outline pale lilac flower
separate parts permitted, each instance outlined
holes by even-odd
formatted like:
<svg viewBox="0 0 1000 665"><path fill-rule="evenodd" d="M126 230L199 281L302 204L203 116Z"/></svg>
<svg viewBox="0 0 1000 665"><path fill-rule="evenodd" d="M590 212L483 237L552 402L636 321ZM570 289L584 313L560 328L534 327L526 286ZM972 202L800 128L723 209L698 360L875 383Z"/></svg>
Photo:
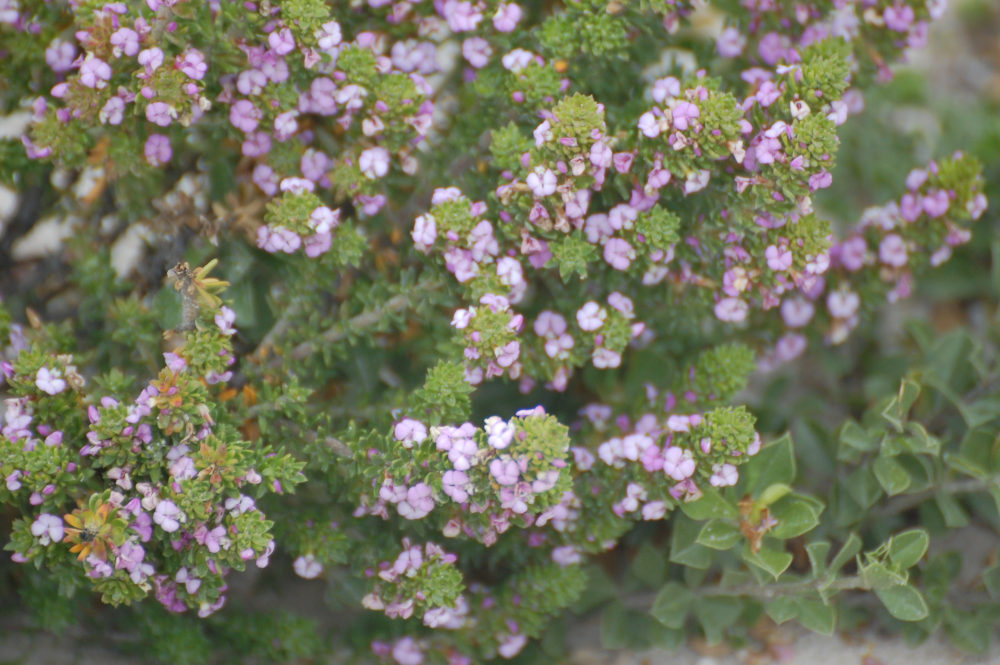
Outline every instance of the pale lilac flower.
<svg viewBox="0 0 1000 665"><path fill-rule="evenodd" d="M262 116L261 111L249 100L242 99L235 102L230 109L229 119L231 124L238 129L247 133L253 132L257 127Z"/></svg>
<svg viewBox="0 0 1000 665"><path fill-rule="evenodd" d="M42 367L37 371L35 383L37 387L44 392L50 395L55 395L61 393L67 386L66 382L62 377L62 373L56 369L50 369L46 367Z"/></svg>
<svg viewBox="0 0 1000 665"><path fill-rule="evenodd" d="M939 189L930 191L923 199L923 209L930 217L935 218L939 217L945 214L950 206L950 200L947 192Z"/></svg>
<svg viewBox="0 0 1000 665"><path fill-rule="evenodd" d="M710 479L710 484L715 487L723 487L735 485L737 483L739 476L737 468L734 465L728 464L713 465L713 473Z"/></svg>
<svg viewBox="0 0 1000 665"><path fill-rule="evenodd" d="M421 482L407 490L406 499L397 504L397 510L402 517L411 520L421 519L431 512L434 507L434 502L431 488L425 483Z"/></svg>
<svg viewBox="0 0 1000 665"><path fill-rule="evenodd" d="M885 9L883 15L886 27L897 32L906 32L915 19L915 14L913 8L906 4L898 3Z"/></svg>
<svg viewBox="0 0 1000 665"><path fill-rule="evenodd" d="M638 121L638 127L641 133L648 138L656 138L661 133L659 118L651 112L647 111L641 115Z"/></svg>
<svg viewBox="0 0 1000 665"><path fill-rule="evenodd" d="M607 317L607 312L596 301L588 301L577 311L576 316L578 324L583 331L595 331L602 327Z"/></svg>
<svg viewBox="0 0 1000 665"><path fill-rule="evenodd" d="M535 55L532 53L523 49L516 48L502 57L501 61L504 68L512 72L518 72L525 68L534 61Z"/></svg>
<svg viewBox="0 0 1000 665"><path fill-rule="evenodd" d="M167 164L172 157L172 149L169 138L165 135L154 133L147 138L144 148L144 152L146 160L149 164L155 167L161 166Z"/></svg>
<svg viewBox="0 0 1000 665"><path fill-rule="evenodd" d="M615 237L608 240L605 244L603 251L603 259L616 270L623 271L627 270L636 256L634 248L624 239Z"/></svg>
<svg viewBox="0 0 1000 665"><path fill-rule="evenodd" d="M153 517L153 521L161 527L165 531L169 533L177 530L184 518L184 516L179 507L172 501L168 500L158 502Z"/></svg>
<svg viewBox="0 0 1000 665"><path fill-rule="evenodd" d="M285 141L294 136L298 129L297 115L299 115L298 111L287 111L277 115L274 120L274 137L279 141Z"/></svg>
<svg viewBox="0 0 1000 665"><path fill-rule="evenodd" d="M359 161L359 166L364 176L370 179L376 179L385 176L388 172L390 164L390 155L387 149L380 147L376 147L367 149L360 154Z"/></svg>
<svg viewBox="0 0 1000 665"><path fill-rule="evenodd" d="M493 477L500 485L509 486L515 485L518 481L520 474L520 470L517 462L508 458L497 458L492 460L489 467L490 472Z"/></svg>
<svg viewBox="0 0 1000 665"><path fill-rule="evenodd" d="M107 63L93 55L88 53L80 67L79 74L79 80L82 85L92 88L100 89L105 87L112 74L112 69Z"/></svg>
<svg viewBox="0 0 1000 665"><path fill-rule="evenodd" d="M664 461L663 468L664 473L677 481L682 481L693 476L696 468L696 463L690 451L688 451L676 446L670 446L664 451L663 456Z"/></svg>
<svg viewBox="0 0 1000 665"><path fill-rule="evenodd" d="M156 46L151 48L142 50L138 55L137 59L138 63L144 67L146 76L150 75L161 66L164 60L164 55L162 50Z"/></svg>
<svg viewBox="0 0 1000 665"><path fill-rule="evenodd" d="M832 174L824 169L810 176L809 181L809 186L811 191L815 191L829 187L832 183Z"/></svg>
<svg viewBox="0 0 1000 665"><path fill-rule="evenodd" d="M575 546L569 545L553 548L551 557L554 562L563 567L580 563L582 561L582 557L579 551Z"/></svg>
<svg viewBox="0 0 1000 665"><path fill-rule="evenodd" d="M805 336L798 333L788 333L780 338L776 344L775 349L775 359L779 362L788 362L799 356L805 350L807 343Z"/></svg>
<svg viewBox="0 0 1000 665"><path fill-rule="evenodd" d="M556 191L557 183L557 178L554 172L550 169L540 166L526 177L526 183L531 190L535 198L541 198L551 195Z"/></svg>
<svg viewBox="0 0 1000 665"><path fill-rule="evenodd" d="M839 256L841 264L849 271L857 271L863 267L867 253L867 244L863 237L859 236L855 236L842 243Z"/></svg>
<svg viewBox="0 0 1000 665"><path fill-rule="evenodd" d="M689 173L686 178L684 186L684 194L690 194L702 190L708 185L710 178L710 173L706 168L701 170Z"/></svg>
<svg viewBox="0 0 1000 665"><path fill-rule="evenodd" d="M139 34L130 28L122 27L112 33L109 41L113 48L113 53L116 57L120 57L123 53L130 57L135 56L139 51Z"/></svg>
<svg viewBox="0 0 1000 665"><path fill-rule="evenodd" d="M860 304L860 300L858 294L845 289L830 292L827 298L827 309L834 318L848 319L854 316L858 309Z"/></svg>
<svg viewBox="0 0 1000 665"><path fill-rule="evenodd" d="M423 653L418 643L411 637L404 637L397 641L392 648L392 658L400 665L422 665L424 658Z"/></svg>
<svg viewBox="0 0 1000 665"><path fill-rule="evenodd" d="M466 488L469 482L469 478L463 471L455 470L447 470L442 477L442 491L457 503L463 503L468 500L469 494Z"/></svg>
<svg viewBox="0 0 1000 665"><path fill-rule="evenodd" d="M507 448L513 440L515 432L515 428L508 422L497 416L491 416L484 421L489 445L493 448L499 450Z"/></svg>
<svg viewBox="0 0 1000 665"><path fill-rule="evenodd" d="M99 122L114 125L119 125L123 121L123 117L125 106L124 100L117 96L108 99L99 113Z"/></svg>
<svg viewBox="0 0 1000 665"><path fill-rule="evenodd" d="M493 50L488 41L481 37L471 37L463 41L462 46L462 52L463 56L473 68L479 69L487 65L492 54Z"/></svg>
<svg viewBox="0 0 1000 665"><path fill-rule="evenodd" d="M785 271L792 267L793 257L791 252L787 247L783 246L769 245L765 251L765 255L769 268L777 272Z"/></svg>
<svg viewBox="0 0 1000 665"><path fill-rule="evenodd" d="M527 636L523 634L506 635L501 641L497 648L500 656L506 659L510 659L517 655L524 647L527 641Z"/></svg>
<svg viewBox="0 0 1000 665"><path fill-rule="evenodd" d="M227 306L222 306L215 316L214 321L223 335L230 336L236 333L236 329L233 327L236 317L236 312Z"/></svg>
<svg viewBox="0 0 1000 665"><path fill-rule="evenodd" d="M687 101L680 101L672 110L672 117L673 125L676 129L683 130L687 130L696 119L700 117L700 109L692 103Z"/></svg>
<svg viewBox="0 0 1000 665"><path fill-rule="evenodd" d="M749 311L749 307L745 301L735 297L727 297L720 300L714 307L714 312L717 318L722 321L732 323L739 323L745 320Z"/></svg>
<svg viewBox="0 0 1000 665"><path fill-rule="evenodd" d="M738 28L734 27L727 27L721 32L716 41L716 49L720 56L728 58L739 56L742 52L746 45L746 38Z"/></svg>
<svg viewBox="0 0 1000 665"><path fill-rule="evenodd" d="M271 32L268 38L268 43L274 52L278 55L286 55L295 49L295 42L294 37L290 29L286 27Z"/></svg>
<svg viewBox="0 0 1000 665"><path fill-rule="evenodd" d="M515 3L505 3L501 2L498 6L497 10L493 17L493 24L496 30L504 33L513 31L520 20L522 15L522 11L519 5Z"/></svg>
<svg viewBox="0 0 1000 665"><path fill-rule="evenodd" d="M592 354L592 362L595 368L602 369L611 369L619 367L621 363L621 353L601 346L595 348Z"/></svg>
<svg viewBox="0 0 1000 665"><path fill-rule="evenodd" d="M514 340L501 347L494 349L494 355L499 366L505 368L509 367L516 362L520 354L520 341Z"/></svg>
<svg viewBox="0 0 1000 665"><path fill-rule="evenodd" d="M342 38L342 32L339 23L335 21L330 21L323 24L320 29L316 31L315 35L319 48L325 52L330 52L340 45Z"/></svg>
<svg viewBox="0 0 1000 665"><path fill-rule="evenodd" d="M22 486L20 479L23 475L21 469L15 469L14 471L6 476L5 481L7 489L12 492L19 490Z"/></svg>
<svg viewBox="0 0 1000 665"><path fill-rule="evenodd" d="M145 114L148 121L161 127L167 127L172 123L173 119L177 117L177 112L172 106L165 102L154 102L149 104L146 108Z"/></svg>
<svg viewBox="0 0 1000 665"><path fill-rule="evenodd" d="M793 328L799 328L805 326L813 317L815 308L811 302L802 298L791 298L783 301L781 305L780 311L784 321L787 326Z"/></svg>
<svg viewBox="0 0 1000 665"><path fill-rule="evenodd" d="M240 72L237 78L236 85L237 91L244 95L251 96L257 95L261 93L268 82L268 77L261 71L257 69L250 69Z"/></svg>
<svg viewBox="0 0 1000 665"><path fill-rule="evenodd" d="M662 104L669 99L679 96L681 92L680 82L676 77L668 76L654 82L652 89L652 96L655 102Z"/></svg>
<svg viewBox="0 0 1000 665"><path fill-rule="evenodd" d="M59 543L64 538L64 531L63 520L58 516L46 513L41 513L31 525L31 532L35 537L39 539L41 545L46 546L53 542Z"/></svg>
<svg viewBox="0 0 1000 665"><path fill-rule="evenodd" d="M59 73L67 71L73 68L73 63L77 54L76 46L72 42L60 39L55 39L45 51L45 58L46 62L54 72Z"/></svg>
<svg viewBox="0 0 1000 665"><path fill-rule="evenodd" d="M319 576L323 571L323 564L316 560L313 554L309 553L298 557L294 560L293 565L294 572L300 577L306 579L313 579Z"/></svg>
<svg viewBox="0 0 1000 665"><path fill-rule="evenodd" d="M401 442L405 448L410 448L414 445L422 442L427 439L428 432L426 426L421 422L417 420L409 418L405 418L394 426L394 435L397 441Z"/></svg>
<svg viewBox="0 0 1000 665"><path fill-rule="evenodd" d="M882 263L894 267L901 267L907 264L907 251L905 242L900 235L894 233L888 235L882 239L879 248L879 257Z"/></svg>
<svg viewBox="0 0 1000 665"><path fill-rule="evenodd" d="M189 47L181 54L175 60L176 67L183 73L193 80L203 80L208 68L204 55L197 49Z"/></svg>

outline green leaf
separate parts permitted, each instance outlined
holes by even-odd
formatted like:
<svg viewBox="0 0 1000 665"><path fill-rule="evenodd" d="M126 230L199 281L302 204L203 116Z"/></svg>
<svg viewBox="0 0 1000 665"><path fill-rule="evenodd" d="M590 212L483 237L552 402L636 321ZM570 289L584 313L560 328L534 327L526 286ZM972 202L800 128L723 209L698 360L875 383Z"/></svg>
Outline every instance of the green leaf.
<svg viewBox="0 0 1000 665"><path fill-rule="evenodd" d="M995 629L993 622L987 617L970 612L959 611L949 607L945 611L944 629L949 638L958 646L967 651L975 653L985 653L989 648L991 636Z"/></svg>
<svg viewBox="0 0 1000 665"><path fill-rule="evenodd" d="M855 532L851 532L846 540L830 564L829 569L832 572L837 572L848 562L853 559L861 550L863 544L861 539Z"/></svg>
<svg viewBox="0 0 1000 665"><path fill-rule="evenodd" d="M627 617L625 608L617 600L606 606L601 617L600 631L601 645L607 649L617 649L628 648L630 644Z"/></svg>
<svg viewBox="0 0 1000 665"><path fill-rule="evenodd" d="M922 594L915 588L909 585L901 584L879 589L875 589L875 593L892 616L902 621L919 621L929 616L929 610Z"/></svg>
<svg viewBox="0 0 1000 665"><path fill-rule="evenodd" d="M678 515L673 521L674 529L671 540L670 561L695 568L702 569L708 568L712 560L712 550L696 542L702 525Z"/></svg>
<svg viewBox="0 0 1000 665"><path fill-rule="evenodd" d="M663 550L654 546L647 542L642 545L632 563L630 572L638 579L651 588L655 588L661 585L665 578L667 564Z"/></svg>
<svg viewBox="0 0 1000 665"><path fill-rule="evenodd" d="M826 562L832 545L826 541L816 541L807 544L805 547L814 577L821 577L827 572Z"/></svg>
<svg viewBox="0 0 1000 665"><path fill-rule="evenodd" d="M793 557L790 553L774 549L765 545L757 553L753 553L748 542L744 547L742 554L744 560L759 568L769 574L776 580L791 564Z"/></svg>
<svg viewBox="0 0 1000 665"><path fill-rule="evenodd" d="M860 467L850 474L844 482L844 486L849 496L857 502L864 509L870 508L882 495L883 491L878 480L870 468L866 467Z"/></svg>
<svg viewBox="0 0 1000 665"><path fill-rule="evenodd" d="M744 493L757 497L766 488L775 484L786 484L790 485L794 482L796 474L796 466L792 441L789 435L785 435L763 447L758 454L749 460L744 467L741 484Z"/></svg>
<svg viewBox="0 0 1000 665"><path fill-rule="evenodd" d="M906 490L910 485L910 477L905 468L894 458L881 455L874 460L872 466L872 470L879 483L888 495L892 496L900 493Z"/></svg>
<svg viewBox="0 0 1000 665"><path fill-rule="evenodd" d="M796 495L791 495L785 497L774 505L771 510L771 516L779 522L768 534L774 537L781 539L791 538L809 532L819 524L819 514L815 508L814 504Z"/></svg>
<svg viewBox="0 0 1000 665"><path fill-rule="evenodd" d="M706 640L709 644L716 644L722 641L724 630L735 623L743 609L743 602L740 598L726 597L700 597L695 599L693 607L695 616L705 632Z"/></svg>
<svg viewBox="0 0 1000 665"><path fill-rule="evenodd" d="M935 498L936 504L941 513L946 525L950 528L960 528L968 525L969 521L968 516L955 497L942 491L935 494Z"/></svg>
<svg viewBox="0 0 1000 665"><path fill-rule="evenodd" d="M756 502L760 506L764 507L769 506L793 491L789 485L782 483L777 483L766 488L760 495Z"/></svg>
<svg viewBox="0 0 1000 665"><path fill-rule="evenodd" d="M982 577L984 583L990 596L995 599L1000 597L1000 563L991 566L983 572Z"/></svg>
<svg viewBox="0 0 1000 665"><path fill-rule="evenodd" d="M863 565L860 571L862 578L868 587L876 590L905 585L907 581L907 576L891 569L882 563L875 562Z"/></svg>
<svg viewBox="0 0 1000 665"><path fill-rule="evenodd" d="M793 597L783 596L765 603L764 607L765 611L768 615L775 623L780 624L797 617L799 609Z"/></svg>
<svg viewBox="0 0 1000 665"><path fill-rule="evenodd" d="M878 447L878 440L870 434L855 421L849 419L841 428L839 435L839 444L837 458L842 461L850 461L856 459L860 453L874 452Z"/></svg>
<svg viewBox="0 0 1000 665"><path fill-rule="evenodd" d="M920 385L912 381L904 379L901 383L899 392L881 412L882 417L888 422L898 431L902 431L903 425L913 404L919 396L920 392Z"/></svg>
<svg viewBox="0 0 1000 665"><path fill-rule="evenodd" d="M731 523L720 520L711 520L704 525L699 533L696 542L707 547L717 550L728 550L737 544L743 538L739 528Z"/></svg>
<svg viewBox="0 0 1000 665"><path fill-rule="evenodd" d="M826 635L832 635L836 627L837 615L835 607L827 604L816 598L801 597L796 599L798 621L807 629Z"/></svg>
<svg viewBox="0 0 1000 665"><path fill-rule="evenodd" d="M651 609L650 614L666 627L673 629L679 629L683 627L686 618L691 609L694 596L688 588L676 582L668 582L658 593Z"/></svg>
<svg viewBox="0 0 1000 665"><path fill-rule="evenodd" d="M941 445L940 440L928 433L926 429L922 424L915 422L910 422L906 424L906 429L910 436L905 438L906 446L911 453L920 454L936 455L940 454Z"/></svg>
<svg viewBox="0 0 1000 665"><path fill-rule="evenodd" d="M977 401L970 404L960 403L958 405L960 413L970 429L975 429L1000 417L1000 394L996 394Z"/></svg>
<svg viewBox="0 0 1000 665"><path fill-rule="evenodd" d="M924 529L913 529L893 536L889 545L889 555L891 562L904 569L914 566L925 554L929 545L929 535Z"/></svg>
<svg viewBox="0 0 1000 665"><path fill-rule="evenodd" d="M695 501L682 504L680 509L691 519L700 521L715 518L734 519L739 516L738 508L730 502L723 498L719 492L712 488L704 488L702 497Z"/></svg>

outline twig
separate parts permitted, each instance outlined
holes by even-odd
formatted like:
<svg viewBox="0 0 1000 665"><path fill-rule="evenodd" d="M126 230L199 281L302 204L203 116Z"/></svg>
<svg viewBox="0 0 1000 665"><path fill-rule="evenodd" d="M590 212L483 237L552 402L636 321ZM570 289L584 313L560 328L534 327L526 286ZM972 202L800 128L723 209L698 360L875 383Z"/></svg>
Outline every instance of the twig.
<svg viewBox="0 0 1000 665"><path fill-rule="evenodd" d="M1000 479L992 477L985 479L973 478L948 482L934 488L911 494L901 496L891 500L885 505L874 512L873 516L877 518L891 516L913 508L940 493L953 494L965 494L986 491L1000 483Z"/></svg>

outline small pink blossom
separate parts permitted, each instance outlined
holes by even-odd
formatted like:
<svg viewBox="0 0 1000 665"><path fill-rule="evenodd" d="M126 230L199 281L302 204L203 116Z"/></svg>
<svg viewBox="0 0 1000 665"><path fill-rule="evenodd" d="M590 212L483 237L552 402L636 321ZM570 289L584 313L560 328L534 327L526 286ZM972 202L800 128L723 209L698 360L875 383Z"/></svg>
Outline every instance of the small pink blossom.
<svg viewBox="0 0 1000 665"><path fill-rule="evenodd" d="M50 395L55 395L60 393L66 388L67 384L59 370L42 367L37 371L35 383L37 387L44 392Z"/></svg>

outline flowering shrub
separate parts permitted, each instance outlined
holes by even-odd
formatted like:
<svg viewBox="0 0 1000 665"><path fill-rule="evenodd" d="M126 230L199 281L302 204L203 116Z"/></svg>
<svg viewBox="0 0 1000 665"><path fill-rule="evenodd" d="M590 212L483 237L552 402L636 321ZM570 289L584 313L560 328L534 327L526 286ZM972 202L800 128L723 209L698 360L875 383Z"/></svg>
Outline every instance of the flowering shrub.
<svg viewBox="0 0 1000 665"><path fill-rule="evenodd" d="M473 662L518 656L559 612L593 595L593 558L636 534L669 535L669 572L661 552L644 578L663 589L650 604L669 643L692 610L713 641L763 598L770 617L832 631L838 591L873 590L897 620L924 621L928 604L909 578L928 546L922 529L877 534L850 578L837 575L864 547L837 502L794 490L795 456L789 437L761 437L751 410L734 403L754 369L777 367L813 348L841 344L872 310L910 295L917 275L948 260L987 208L979 164L960 152L911 170L897 197L836 233L813 199L832 183L840 127L863 108L865 87L891 77L890 63L924 41L941 2L698 3L569 1L562 4L443 0L431 2L48 2L0 0L4 110L30 108L31 125L20 141L4 141L1 174L47 211L67 211L78 221L54 279L72 295L53 301L41 279L11 294L0 318L5 403L0 440L0 500L11 517L12 560L38 570L27 584L91 590L104 601L199 615L218 631L254 633L265 658L306 657L320 648L293 617L252 623L224 604L237 573L283 555L300 578L325 578L358 616L344 639L387 663ZM847 425L841 435L856 465L881 447L865 485L844 490L864 509L911 486L901 476L941 452L923 426L903 423L917 396L907 382L881 424ZM174 635L205 629L147 613L161 657L179 658ZM120 269L121 242L132 235L147 243L147 261ZM621 604L607 612L609 632L629 622ZM812 572L794 568L791 550L807 552ZM189 649L183 659L208 659L209 650Z"/></svg>

